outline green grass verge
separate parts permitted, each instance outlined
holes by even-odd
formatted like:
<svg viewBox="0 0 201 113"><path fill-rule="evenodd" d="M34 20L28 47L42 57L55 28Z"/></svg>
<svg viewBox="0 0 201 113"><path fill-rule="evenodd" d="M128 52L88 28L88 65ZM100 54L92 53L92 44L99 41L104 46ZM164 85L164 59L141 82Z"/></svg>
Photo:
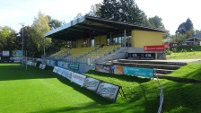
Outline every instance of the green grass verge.
<svg viewBox="0 0 201 113"><path fill-rule="evenodd" d="M179 69L174 71L173 73L169 74L167 74L167 76L171 76L183 78L193 79L197 80L201 80L201 75L200 77L201 73L201 63L200 63L192 62L194 63L189 63L185 66L183 66Z"/></svg>
<svg viewBox="0 0 201 113"><path fill-rule="evenodd" d="M175 82L175 81L160 79L162 80L160 80L163 86L165 99L163 109L164 109L164 113L198 113L201 111L200 107L201 108L201 99L200 100L201 92L201 83L193 83L179 82ZM201 64L199 63L190 63L185 66L181 67L180 69L176 70L172 73L167 75L167 76L171 76L183 78L193 79L197 80L201 80Z"/></svg>
<svg viewBox="0 0 201 113"><path fill-rule="evenodd" d="M84 108L91 108L92 106L96 106L104 104L108 104L110 103L102 99L102 98L83 88L54 73L50 70L43 70L36 68L32 67L28 67L27 71L19 64L13 64L0 64L0 113L28 113L32 112L39 113L44 113L67 112L73 112L71 113L79 112L83 112L88 110Z"/></svg>
<svg viewBox="0 0 201 113"><path fill-rule="evenodd" d="M173 59L201 59L201 52L200 51L198 52L185 52L173 53L170 55L166 55L166 57L168 60Z"/></svg>
<svg viewBox="0 0 201 113"><path fill-rule="evenodd" d="M164 113L198 113L200 112L201 104L200 105L201 99L200 100L201 92L201 84L199 83L185 83L177 82L166 80L161 80L162 86L163 84L164 94L164 99L165 97L163 108Z"/></svg>
<svg viewBox="0 0 201 113"><path fill-rule="evenodd" d="M87 90L52 72L52 70L43 70L33 67L28 67L27 71L19 64L11 64L2 63L0 66L0 111L3 113L25 113L29 112L40 113L53 113L57 112L70 113L115 113L156 113L158 109L159 103L159 87L156 80L152 80L122 75L116 75L101 73L93 71L89 71L86 75L106 81L112 83L122 86L123 91L120 92L123 95L124 91L126 97L120 95L119 93L116 103L111 103L108 101L90 91ZM201 98L200 100L201 92L201 83L187 83L177 82L169 80L161 79L162 84L164 89L165 101L164 99L163 113L199 113L201 106ZM192 63L188 65L183 67L178 70L173 72L170 76L184 77L188 78L192 78L200 80L199 74L201 65L196 63Z"/></svg>

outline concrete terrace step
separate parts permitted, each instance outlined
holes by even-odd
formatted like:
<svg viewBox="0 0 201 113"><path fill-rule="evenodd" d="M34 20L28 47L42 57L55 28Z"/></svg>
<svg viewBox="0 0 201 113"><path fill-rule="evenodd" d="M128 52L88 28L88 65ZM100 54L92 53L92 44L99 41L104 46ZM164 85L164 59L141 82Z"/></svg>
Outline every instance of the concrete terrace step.
<svg viewBox="0 0 201 113"><path fill-rule="evenodd" d="M165 76L165 74L157 73L155 73L154 78L157 78L158 75L158 77L161 76Z"/></svg>
<svg viewBox="0 0 201 113"><path fill-rule="evenodd" d="M173 72L174 70L161 69L155 69L157 68L154 69L155 73L162 74L168 74Z"/></svg>
<svg viewBox="0 0 201 113"><path fill-rule="evenodd" d="M148 64L163 64L167 65L165 64L170 65L179 65L183 66L187 64L187 61L175 60L137 60L123 59L119 59L118 62L127 63L133 63Z"/></svg>
<svg viewBox="0 0 201 113"><path fill-rule="evenodd" d="M201 80L191 79L187 78L183 78L171 76L167 76L163 74L158 74L154 76L156 78L158 75L158 78L162 79L166 79L179 82L193 83L201 83Z"/></svg>
<svg viewBox="0 0 201 113"><path fill-rule="evenodd" d="M174 65L160 64L148 64L134 63L124 63L116 61L114 61L113 64L118 65L130 66L135 67L149 68L154 69L155 68L160 69L175 70L180 68L182 66L180 65Z"/></svg>
<svg viewBox="0 0 201 113"><path fill-rule="evenodd" d="M194 59L178 60L139 60L123 59L119 59L117 60L109 61L101 63L99 64L110 65L118 65L127 66L143 68L147 68L154 69L156 74L158 75L162 75L163 77L163 75L171 73L173 71L178 69L182 66L187 65L187 63L192 62L196 62L200 61L201 63L201 60L199 59Z"/></svg>

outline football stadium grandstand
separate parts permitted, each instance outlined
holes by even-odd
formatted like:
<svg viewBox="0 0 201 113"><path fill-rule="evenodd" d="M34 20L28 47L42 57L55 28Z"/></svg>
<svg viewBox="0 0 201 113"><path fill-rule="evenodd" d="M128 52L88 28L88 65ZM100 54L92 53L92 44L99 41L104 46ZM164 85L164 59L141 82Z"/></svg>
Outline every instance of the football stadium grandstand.
<svg viewBox="0 0 201 113"><path fill-rule="evenodd" d="M65 48L49 56L46 56L47 65L52 66L56 65L71 70L81 73L85 72L91 69L95 64L108 61L119 59L125 59L128 52L129 53L150 53L144 51L144 46L159 45L163 45L162 36L164 30L151 28L123 22L109 20L90 16L85 15L83 17L73 20L66 24L62 26L52 30L44 35L44 37L59 39L70 42L71 45L68 45L68 48ZM160 59L165 59L164 53L160 51L157 51L157 55L153 58Z"/></svg>

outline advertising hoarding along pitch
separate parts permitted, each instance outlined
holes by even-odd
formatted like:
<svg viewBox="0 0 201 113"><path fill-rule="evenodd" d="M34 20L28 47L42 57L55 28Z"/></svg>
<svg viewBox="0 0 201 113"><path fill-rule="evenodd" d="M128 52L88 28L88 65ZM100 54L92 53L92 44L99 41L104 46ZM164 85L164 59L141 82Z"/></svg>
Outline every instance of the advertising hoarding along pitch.
<svg viewBox="0 0 201 113"><path fill-rule="evenodd" d="M39 68L42 68L42 64L39 65ZM53 71L54 72L54 70ZM55 71L56 71L56 70ZM56 73L56 72L55 72Z"/></svg>
<svg viewBox="0 0 201 113"><path fill-rule="evenodd" d="M76 73L73 73L71 80L73 82L81 86L85 85L84 84L84 83L86 76Z"/></svg>
<svg viewBox="0 0 201 113"><path fill-rule="evenodd" d="M74 70L79 70L79 64L69 64L68 68Z"/></svg>
<svg viewBox="0 0 201 113"><path fill-rule="evenodd" d="M41 68L41 69L45 69L46 67L46 65L44 63Z"/></svg>
<svg viewBox="0 0 201 113"><path fill-rule="evenodd" d="M29 61L25 62L28 64L26 65L35 66L37 65L37 62ZM40 65L39 64L39 66L40 66Z"/></svg>
<svg viewBox="0 0 201 113"><path fill-rule="evenodd" d="M69 72L69 74L67 78L68 79L71 81L72 81L72 77L74 74L74 72L68 70Z"/></svg>
<svg viewBox="0 0 201 113"><path fill-rule="evenodd" d="M137 76L141 76L149 78L153 78L154 76L154 70L152 69L142 68L130 67L124 66L123 69L124 74L126 75Z"/></svg>
<svg viewBox="0 0 201 113"><path fill-rule="evenodd" d="M120 86L119 86L105 82L103 82L100 80L94 78L88 77L87 77L84 75L72 72L72 71L64 69L60 67L55 66L53 70L53 72L54 72L60 75L65 77L71 81L81 86L83 86L87 89L92 91L101 96L104 98L105 98L113 102L115 102L117 98L119 92Z"/></svg>
<svg viewBox="0 0 201 113"><path fill-rule="evenodd" d="M110 101L115 102L118 94L119 90L120 87L109 83L103 82L101 83L100 83L98 88L97 93L98 94L103 97L110 100Z"/></svg>
<svg viewBox="0 0 201 113"><path fill-rule="evenodd" d="M83 86L87 89L95 92L97 89L99 85L100 82L101 81L90 77L87 77L85 80L84 85Z"/></svg>
<svg viewBox="0 0 201 113"><path fill-rule="evenodd" d="M123 73L123 66L118 65L114 65L114 74L122 75Z"/></svg>
<svg viewBox="0 0 201 113"><path fill-rule="evenodd" d="M98 64L95 66L95 70L100 72L107 73L111 73L111 66Z"/></svg>
<svg viewBox="0 0 201 113"><path fill-rule="evenodd" d="M55 66L54 67L53 72L56 73L58 72L59 67Z"/></svg>
<svg viewBox="0 0 201 113"><path fill-rule="evenodd" d="M59 67L58 72L56 72L60 75L62 75L64 69Z"/></svg>
<svg viewBox="0 0 201 113"><path fill-rule="evenodd" d="M64 70L62 74L62 76L70 80L69 77L69 71L68 70Z"/></svg>
<svg viewBox="0 0 201 113"><path fill-rule="evenodd" d="M12 51L12 56L15 57L22 57L23 53L22 55L22 50L16 50Z"/></svg>
<svg viewBox="0 0 201 113"><path fill-rule="evenodd" d="M66 70L62 68L61 76L65 77L66 78L65 76L66 72Z"/></svg>
<svg viewBox="0 0 201 113"><path fill-rule="evenodd" d="M9 56L9 54L10 56L9 51L2 51L2 55L5 56Z"/></svg>

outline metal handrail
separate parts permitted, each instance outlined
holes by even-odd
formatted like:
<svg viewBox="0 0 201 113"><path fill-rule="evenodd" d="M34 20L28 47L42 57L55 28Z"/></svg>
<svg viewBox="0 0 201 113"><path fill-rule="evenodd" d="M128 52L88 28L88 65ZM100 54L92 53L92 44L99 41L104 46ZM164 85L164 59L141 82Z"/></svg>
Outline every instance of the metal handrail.
<svg viewBox="0 0 201 113"><path fill-rule="evenodd" d="M159 75L155 74L159 85L160 87L160 104L158 110L158 112L156 113L162 113L162 109L164 100L164 95L162 86L158 78L158 76Z"/></svg>

